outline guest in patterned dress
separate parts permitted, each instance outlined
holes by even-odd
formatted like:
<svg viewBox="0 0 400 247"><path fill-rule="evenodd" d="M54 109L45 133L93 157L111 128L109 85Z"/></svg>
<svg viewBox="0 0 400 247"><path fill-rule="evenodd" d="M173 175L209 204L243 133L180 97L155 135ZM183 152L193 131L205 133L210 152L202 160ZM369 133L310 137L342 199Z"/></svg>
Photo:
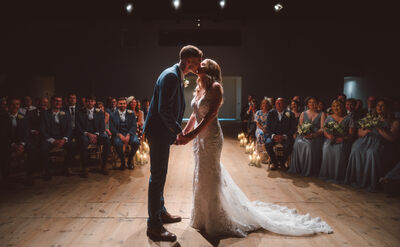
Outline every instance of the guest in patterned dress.
<svg viewBox="0 0 400 247"><path fill-rule="evenodd" d="M391 167L394 162L393 159L394 155L393 144L398 138L400 129L398 120L394 120L391 110L387 101L385 100L378 100L373 114L379 116L382 121L380 125L372 130L359 128L358 133L359 138L354 143L352 147L345 178L345 183L357 188L365 188L371 192L375 192L377 188L377 184L378 178L384 175Z"/></svg>
<svg viewBox="0 0 400 247"><path fill-rule="evenodd" d="M304 136L298 134L294 143L293 150L291 158L290 165L288 172L291 173L299 174L303 176L307 176L318 175L321 162L323 138L323 126L325 119L325 113L317 111L317 101L315 97L310 97L306 99L308 110L303 112L300 116L299 125L301 125L304 123L311 123L312 125L313 133Z"/></svg>
<svg viewBox="0 0 400 247"><path fill-rule="evenodd" d="M343 182L345 177L348 159L351 149L352 140L355 133L355 128L353 118L349 115L345 115L345 108L342 102L338 100L333 100L331 107L333 114L328 116L325 121L325 125L330 122L335 122L340 125L344 131L343 135L335 135L324 130L324 134L326 138L323 145L322 152L322 162L319 176L322 179L330 180L334 182Z"/></svg>
<svg viewBox="0 0 400 247"><path fill-rule="evenodd" d="M272 108L270 103L267 99L263 99L261 103L261 109L257 111L255 115L255 119L257 126L256 133L255 131L256 139L256 144L259 144L264 145L266 139L265 136L267 132L267 115L270 109Z"/></svg>

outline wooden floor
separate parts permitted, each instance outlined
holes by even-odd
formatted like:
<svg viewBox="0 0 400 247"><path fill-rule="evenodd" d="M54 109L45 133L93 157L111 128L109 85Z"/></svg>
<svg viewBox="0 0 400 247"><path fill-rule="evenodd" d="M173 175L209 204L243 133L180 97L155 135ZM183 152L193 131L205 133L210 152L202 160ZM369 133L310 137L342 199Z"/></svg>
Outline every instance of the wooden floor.
<svg viewBox="0 0 400 247"><path fill-rule="evenodd" d="M281 236L262 230L249 234L248 238L207 239L189 226L192 195L192 179L193 167L192 142L185 146L172 146L169 169L165 192L166 207L171 213L183 216L182 222L165 226L177 235L178 239L176 243L154 243L146 238L147 196L149 165L137 167L132 171L112 171L109 177L96 173L90 174L89 179L56 176L48 183L38 178L33 188L27 188L19 184L2 184L0 202L0 246L97 246L213 246L349 246L400 246L400 198L390 198L380 193L371 194L367 192L354 190L346 186L333 185L311 178L295 177L279 171L267 172L265 166L258 168L248 166L247 156L234 138L226 138L223 150L222 161L234 180L251 200L260 200L297 208L302 213L308 212L313 216L318 216L329 223L334 230L334 234L322 234L306 237L295 237Z"/></svg>

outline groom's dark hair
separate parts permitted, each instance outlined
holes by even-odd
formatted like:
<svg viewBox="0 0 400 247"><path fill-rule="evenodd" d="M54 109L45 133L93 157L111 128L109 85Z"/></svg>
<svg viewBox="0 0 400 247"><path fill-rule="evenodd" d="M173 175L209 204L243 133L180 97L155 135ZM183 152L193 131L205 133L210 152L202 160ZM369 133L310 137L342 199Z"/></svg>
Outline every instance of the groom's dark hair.
<svg viewBox="0 0 400 247"><path fill-rule="evenodd" d="M200 59L203 55L203 52L198 48L192 45L187 45L182 48L179 54L179 57L181 60L184 59L191 57L200 57Z"/></svg>

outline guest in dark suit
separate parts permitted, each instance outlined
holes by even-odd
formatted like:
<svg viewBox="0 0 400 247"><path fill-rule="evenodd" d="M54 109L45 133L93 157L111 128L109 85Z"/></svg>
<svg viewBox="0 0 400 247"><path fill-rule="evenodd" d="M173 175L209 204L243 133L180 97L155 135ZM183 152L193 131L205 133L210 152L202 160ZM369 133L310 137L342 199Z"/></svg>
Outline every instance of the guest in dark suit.
<svg viewBox="0 0 400 247"><path fill-rule="evenodd" d="M117 102L116 98L111 98L109 104L110 105L106 108L106 112L108 112L110 114L116 112L118 110L117 106Z"/></svg>
<svg viewBox="0 0 400 247"><path fill-rule="evenodd" d="M181 217L177 216L173 216L168 213L164 205L164 199L163 195L168 167L169 152L171 144L175 143L177 136L182 133L181 125L185 107L185 101L183 89L183 80L185 75L191 72L196 73L201 61L202 53L197 47L191 46L186 46L181 49L179 56L180 62L171 67L164 70L159 77L155 85L149 111L144 126L144 133L149 141L150 147L151 174L149 182L148 201L148 210L149 216L148 221L147 236L154 241L176 241L176 236L163 227L163 223L171 223L181 221Z"/></svg>
<svg viewBox="0 0 400 247"><path fill-rule="evenodd" d="M275 109L269 111L267 118L267 133L265 145L272 162L271 170L275 170L278 166L283 167L288 157L292 150L293 144L293 137L296 131L296 120L294 115L292 112L285 110L285 100L282 98L278 98L275 103ZM283 157L279 160L277 159L273 149L274 146L279 143L282 145L284 150Z"/></svg>
<svg viewBox="0 0 400 247"><path fill-rule="evenodd" d="M142 110L144 114L144 118L143 119L145 120L147 116L150 106L150 100L148 98L144 98L143 100L143 104L142 108L143 108Z"/></svg>
<svg viewBox="0 0 400 247"><path fill-rule="evenodd" d="M24 107L20 107L19 112L20 113L23 115L27 115L29 112L30 111L35 110L36 108L36 107L32 105L32 97L30 96L25 96L24 99Z"/></svg>
<svg viewBox="0 0 400 247"><path fill-rule="evenodd" d="M87 98L87 109L78 112L76 121L77 129L78 134L80 138L81 155L82 167L82 177L88 178L87 164L89 159L88 148L89 144L96 144L103 145L102 160L102 168L101 170L104 175L108 175L106 164L108 155L110 151L110 141L108 137L105 133L105 128L104 113L98 108L94 108L96 103L96 99L93 95Z"/></svg>
<svg viewBox="0 0 400 247"><path fill-rule="evenodd" d="M13 98L9 100L9 113L2 116L0 123L1 124L0 129L1 136L0 138L1 146L0 150L1 154L1 158L4 159L1 163L1 172L3 177L6 178L8 177L10 168L10 161L14 158L20 157L28 150L29 126L28 118L19 112L21 103L20 100L21 99ZM28 178L33 172L28 163Z"/></svg>
<svg viewBox="0 0 400 247"><path fill-rule="evenodd" d="M69 113L61 110L62 104L62 96L53 96L51 100L51 109L44 111L41 115L40 132L42 136L41 146L40 150L43 164L44 164L45 174L45 180L51 180L51 174L49 164L48 155L52 148L56 147L61 148L65 148L67 151L67 155L65 159L64 165L65 171L64 170L65 175L70 175L71 172L68 166L72 159L72 157L76 150L76 145L71 140L72 129L71 122L71 117Z"/></svg>
<svg viewBox="0 0 400 247"><path fill-rule="evenodd" d="M118 111L110 114L110 128L112 135L112 142L115 147L121 161L120 169L123 170L126 168L125 157L123 150L123 145L129 144L131 147L131 151L128 156L128 160L127 165L129 169L133 169L133 162L132 164L133 157L138 149L140 144L140 142L136 134L137 125L136 120L136 116L132 110L127 110L127 102L125 98L119 98L117 102Z"/></svg>
<svg viewBox="0 0 400 247"><path fill-rule="evenodd" d="M70 94L69 94L67 99L67 103L63 108L62 106L62 110L70 113L71 119L72 134L72 138L74 138L78 139L79 137L78 130L77 132L76 125L76 117L79 111L83 109L77 106L77 98L76 94L72 93Z"/></svg>

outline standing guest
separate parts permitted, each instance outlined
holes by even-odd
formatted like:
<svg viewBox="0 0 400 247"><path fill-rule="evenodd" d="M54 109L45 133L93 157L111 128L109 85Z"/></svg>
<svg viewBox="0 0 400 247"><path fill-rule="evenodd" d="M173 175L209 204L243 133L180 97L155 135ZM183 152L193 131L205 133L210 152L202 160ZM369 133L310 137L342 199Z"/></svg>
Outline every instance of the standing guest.
<svg viewBox="0 0 400 247"><path fill-rule="evenodd" d="M8 178L9 173L10 169L10 163L13 158L21 157L27 149L29 134L28 118L19 112L20 108L20 99L14 98L9 99L9 112L7 115L3 115L0 120L0 149L2 161L1 163L0 161L1 171L3 178ZM28 177L31 180L32 171L33 172L28 163Z"/></svg>
<svg viewBox="0 0 400 247"><path fill-rule="evenodd" d="M298 124L301 113L301 107L300 102L296 100L292 100L290 105L290 109L289 110L293 113L296 120L296 127Z"/></svg>
<svg viewBox="0 0 400 247"><path fill-rule="evenodd" d="M120 169L123 170L126 168L125 157L123 150L124 145L131 145L131 150L128 156L128 160L127 165L129 169L133 169L133 162L132 164L133 157L138 149L140 144L139 140L136 134L137 126L135 114L132 110L127 110L127 103L125 98L120 98L117 100L118 110L110 115L110 129L112 133L112 142L115 147L121 161Z"/></svg>
<svg viewBox="0 0 400 247"><path fill-rule="evenodd" d="M267 128L267 116L270 109L272 108L269 101L268 100L264 98L261 103L261 109L257 111L255 115L255 120L257 125L256 134L255 132L256 138L256 143L264 145L266 140Z"/></svg>
<svg viewBox="0 0 400 247"><path fill-rule="evenodd" d="M258 105L257 100L253 98L252 100L252 104L251 104L249 109L247 113L249 116L248 124L247 129L248 131L246 136L251 138L254 139L255 139L255 134L257 126L256 122L255 115L258 109Z"/></svg>
<svg viewBox="0 0 400 247"><path fill-rule="evenodd" d="M245 133L249 132L248 131L248 124L249 120L251 117L248 113L249 109L252 104L252 99L253 101L254 96L250 95L248 97L248 102L242 107L240 115L242 124L242 131Z"/></svg>
<svg viewBox="0 0 400 247"><path fill-rule="evenodd" d="M349 115L346 116L346 110L342 102L338 100L334 100L331 106L332 114L327 117L325 121L325 124L332 122L336 123L341 126L344 131L343 135L334 135L324 130L324 134L326 139L323 145L322 152L322 160L321 169L319 175L321 179L331 180L335 182L343 182L345 177L349 154L350 154L352 141L355 133L355 126L353 118Z"/></svg>
<svg viewBox="0 0 400 247"><path fill-rule="evenodd" d="M367 106L366 113L370 113L370 114L374 113L377 101L376 103L376 97L374 96L369 96L367 100Z"/></svg>
<svg viewBox="0 0 400 247"><path fill-rule="evenodd" d="M300 117L299 121L299 125L302 125L304 123L311 123L313 132L305 136L298 134L295 141L293 146L293 150L290 162L290 166L288 172L291 173L299 174L303 176L307 176L318 175L321 162L323 138L323 128L325 120L325 113L317 111L317 99L314 97L310 97L306 99L306 102L308 110L303 112Z"/></svg>
<svg viewBox="0 0 400 247"><path fill-rule="evenodd" d="M275 109L270 110L267 116L267 133L266 140L265 144L267 152L272 161L271 170L275 170L279 167L283 168L284 167L290 153L291 153L293 145L293 136L296 131L296 121L293 113L289 111L285 110L285 100L282 98L278 98L275 103ZM273 147L279 144L283 146L283 154L278 160L273 149Z"/></svg>
<svg viewBox="0 0 400 247"><path fill-rule="evenodd" d="M143 99L143 108L142 110L144 114L144 118L143 119L145 120L147 116L148 110L149 112L150 105L150 101L147 97Z"/></svg>
<svg viewBox="0 0 400 247"><path fill-rule="evenodd" d="M62 109L63 111L67 111L70 113L71 119L72 134L72 138L78 138L79 136L76 129L76 116L80 110L77 106L77 99L76 94L72 93L68 95L67 100L67 104Z"/></svg>
<svg viewBox="0 0 400 247"><path fill-rule="evenodd" d="M372 130L359 128L358 133L359 138L354 143L352 147L347 168L345 182L357 188L366 188L372 192L376 191L377 183L378 178L384 175L391 167L393 156L394 158L393 144L397 139L399 135L400 129L398 120L394 120L388 101L381 99L377 101L374 113L381 119L382 123Z"/></svg>
<svg viewBox="0 0 400 247"><path fill-rule="evenodd" d="M64 166L64 175L71 175L69 165L76 150L76 146L71 140L72 129L71 124L71 117L68 111L61 111L62 103L62 96L53 96L51 100L51 109L45 111L41 114L40 131L43 139L41 143L40 151L42 159L42 164L44 164L45 175L44 178L46 180L51 180L52 176L49 164L49 158L48 160L49 153L54 147L59 148L65 148L67 151L67 155L65 159Z"/></svg>
<svg viewBox="0 0 400 247"><path fill-rule="evenodd" d="M89 157L88 148L89 144L98 144L103 146L102 153L102 163L101 174L108 175L107 167L106 166L108 155L110 152L110 140L105 132L105 127L104 112L99 109L94 107L96 103L96 99L93 95L87 98L87 106L85 110L81 111L77 114L77 131L80 137L81 150L82 172L81 177L88 178L88 172L87 168Z"/></svg>
<svg viewBox="0 0 400 247"><path fill-rule="evenodd" d="M25 96L24 99L24 107L22 107L19 109L19 113L21 113L23 115L27 115L28 112L36 109L36 107L32 105L32 97L30 96Z"/></svg>
<svg viewBox="0 0 400 247"><path fill-rule="evenodd" d="M109 101L109 106L106 110L106 113L107 111L110 115L118 110L117 106L117 102L116 98L111 98L110 103Z"/></svg>
<svg viewBox="0 0 400 247"><path fill-rule="evenodd" d="M109 138L112 136L110 129L110 125L109 122L110 118L110 114L109 113L105 111L104 104L103 102L99 101L97 103L98 108L102 111L104 112L105 118L104 116L105 124L105 132Z"/></svg>

